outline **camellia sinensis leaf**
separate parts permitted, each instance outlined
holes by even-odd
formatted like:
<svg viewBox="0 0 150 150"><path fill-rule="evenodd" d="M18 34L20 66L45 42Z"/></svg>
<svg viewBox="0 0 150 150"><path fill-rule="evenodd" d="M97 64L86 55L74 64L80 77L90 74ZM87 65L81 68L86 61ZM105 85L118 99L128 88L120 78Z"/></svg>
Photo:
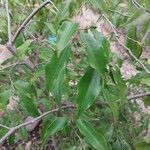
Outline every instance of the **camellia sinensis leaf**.
<svg viewBox="0 0 150 150"><path fill-rule="evenodd" d="M95 100L98 95L100 91L100 77L96 70L92 68L88 68L87 72L84 75L81 79L78 86L78 95L77 99L78 113L78 117L83 112L90 107Z"/></svg>
<svg viewBox="0 0 150 150"><path fill-rule="evenodd" d="M77 122L77 126L79 130L85 137L87 142L91 145L97 150L108 150L107 142L104 136L97 132L93 126L88 122L84 120L78 119Z"/></svg>
<svg viewBox="0 0 150 150"><path fill-rule="evenodd" d="M50 61L46 66L45 69L46 85L47 89L52 93L57 102L57 104L60 104L61 101L62 91L63 82L65 77L65 66L68 60L70 55L71 49L70 45L66 47L62 52L59 57L58 57L56 53L54 53Z"/></svg>
<svg viewBox="0 0 150 150"><path fill-rule="evenodd" d="M103 46L103 44L102 46L96 37L96 40L93 36L83 32L82 31L81 36L86 46L86 50L88 57L89 64L99 72L99 74L104 75L106 71L106 67L108 60L107 50L105 50ZM104 45L106 48L107 46L108 45ZM99 40L101 40L100 38Z"/></svg>
<svg viewBox="0 0 150 150"><path fill-rule="evenodd" d="M43 144L41 145L43 145L47 142L48 138L64 128L64 126L67 120L66 117L59 117L55 118L50 124L49 121L44 124L44 127L42 132L42 136Z"/></svg>

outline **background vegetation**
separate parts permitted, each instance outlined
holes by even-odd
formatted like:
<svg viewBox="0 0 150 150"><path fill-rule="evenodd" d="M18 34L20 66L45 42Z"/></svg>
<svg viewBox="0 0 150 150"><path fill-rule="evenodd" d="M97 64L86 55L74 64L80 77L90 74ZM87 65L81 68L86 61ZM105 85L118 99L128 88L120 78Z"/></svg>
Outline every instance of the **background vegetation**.
<svg viewBox="0 0 150 150"><path fill-rule="evenodd" d="M102 150L150 150L150 145L149 114L144 112L139 105L145 105L147 108L150 104L150 59L142 54L148 55L150 43L150 0L130 0L126 1L120 0L58 0L52 1L48 0L44 1L40 0L2 0L0 3L0 93L0 149L32 149L89 150L93 149ZM97 30L97 23L82 29L74 17L84 14L83 7L89 8L94 12L99 15L98 21L103 21L109 29L108 37ZM136 74L126 79L121 71L122 64L126 61L136 68ZM112 52L112 43L117 43L118 45L115 49L127 55L122 59ZM138 103L137 100L143 100L144 103Z"/></svg>

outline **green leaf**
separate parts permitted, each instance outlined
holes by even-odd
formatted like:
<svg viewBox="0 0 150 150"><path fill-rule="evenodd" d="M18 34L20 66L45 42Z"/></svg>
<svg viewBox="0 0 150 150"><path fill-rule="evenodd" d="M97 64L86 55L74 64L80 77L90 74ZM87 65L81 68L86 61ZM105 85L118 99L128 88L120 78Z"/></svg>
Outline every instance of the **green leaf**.
<svg viewBox="0 0 150 150"><path fill-rule="evenodd" d="M111 88L109 89L112 94L115 95L116 98L118 98L119 105L120 109L121 107L124 108L125 103L127 99L126 97L127 93L127 87L125 82L122 78L121 71L120 73L120 68L117 66L114 67L113 65L113 69L112 71L115 82L115 85L113 86L108 86Z"/></svg>
<svg viewBox="0 0 150 150"><path fill-rule="evenodd" d="M61 4L59 8L59 11L56 16L55 21L55 26L58 27L61 22L62 21L66 19L69 15L69 8L72 1L73 0L68 0L62 3Z"/></svg>
<svg viewBox="0 0 150 150"><path fill-rule="evenodd" d="M64 22L61 27L60 31L58 33L58 38L57 47L59 51L59 55L61 51L66 47L73 36L74 36L78 29L78 24L76 23L68 22Z"/></svg>
<svg viewBox="0 0 150 150"><path fill-rule="evenodd" d="M98 130L99 133L103 133L101 134L105 136L104 137L108 140L111 140L114 132L113 133L114 128L113 125L110 124L106 122L102 122L100 128Z"/></svg>
<svg viewBox="0 0 150 150"><path fill-rule="evenodd" d="M46 27L47 26L51 33L56 34L56 30L53 24L49 23L47 23L45 22Z"/></svg>
<svg viewBox="0 0 150 150"><path fill-rule="evenodd" d="M64 80L65 74L64 69L65 71L65 66L69 58L71 50L71 47L69 46L67 46L62 52L59 57L60 58L58 58L56 53L54 53L49 63L46 65L45 69L46 85L47 89L52 92L52 93L56 100L59 105L61 101L62 85Z"/></svg>
<svg viewBox="0 0 150 150"><path fill-rule="evenodd" d="M95 130L95 128L88 122L84 120L78 119L77 122L77 126L80 131L85 137L88 143L94 147L95 149L100 150L108 150L108 148L106 140L104 137L105 136L103 136Z"/></svg>
<svg viewBox="0 0 150 150"><path fill-rule="evenodd" d="M144 105L146 106L150 106L150 97L146 97L145 99L144 97Z"/></svg>
<svg viewBox="0 0 150 150"><path fill-rule="evenodd" d="M12 93L11 90L6 90L0 93L0 111L3 110L3 106L4 107L8 104L9 100L9 98L10 98ZM1 107L2 107L2 108L1 109Z"/></svg>
<svg viewBox="0 0 150 150"><path fill-rule="evenodd" d="M104 13L107 12L107 8L105 0L90 0L90 3L97 8L101 10L100 11Z"/></svg>
<svg viewBox="0 0 150 150"><path fill-rule="evenodd" d="M117 103L118 98L110 92L107 90L103 90L103 95L105 100L108 102L109 106L111 109L115 120L118 120L119 114L119 109Z"/></svg>
<svg viewBox="0 0 150 150"><path fill-rule="evenodd" d="M149 150L150 148L150 143L148 143L145 141L141 141L135 144L135 146L136 150Z"/></svg>
<svg viewBox="0 0 150 150"><path fill-rule="evenodd" d="M98 43L98 39L93 39L95 38L90 35L86 33L83 33L82 31L81 36L83 40L86 45L86 50L88 55L88 59L91 66L97 70L101 75L104 75L106 71L106 67L108 60L108 54L107 49L106 51L100 43L102 42L99 41ZM105 47L107 47L106 44ZM99 40L101 40L100 38Z"/></svg>
<svg viewBox="0 0 150 150"><path fill-rule="evenodd" d="M33 83L37 81L39 77L43 76L45 73L45 66L39 66L34 73L32 78L31 79L31 83Z"/></svg>
<svg viewBox="0 0 150 150"><path fill-rule="evenodd" d="M8 130L4 128L0 128L0 138L2 138L8 131Z"/></svg>
<svg viewBox="0 0 150 150"><path fill-rule="evenodd" d="M26 40L21 46L17 47L17 56L21 59L25 56L26 52L31 48L29 48L33 40Z"/></svg>
<svg viewBox="0 0 150 150"><path fill-rule="evenodd" d="M38 111L38 109L36 105L34 100L28 96L23 93L19 93L20 101L21 104L23 109L24 109L29 116L36 117L40 115Z"/></svg>
<svg viewBox="0 0 150 150"><path fill-rule="evenodd" d="M110 51L111 53L110 48L110 43L108 41L101 32L96 31L98 30L92 29L91 28L94 38L95 38L101 47L102 45L106 53L106 54L108 58Z"/></svg>
<svg viewBox="0 0 150 150"><path fill-rule="evenodd" d="M90 107L95 100L95 99L98 95L100 91L100 77L98 73L92 68L88 68L87 72L85 74L81 79L78 86L78 95L77 99L78 113L78 117L83 112Z"/></svg>
<svg viewBox="0 0 150 150"><path fill-rule="evenodd" d="M138 41L137 32L137 27L135 26L130 26L129 31L128 29L127 36L126 45L138 59L142 53L142 48L138 42L137 39Z"/></svg>
<svg viewBox="0 0 150 150"><path fill-rule="evenodd" d="M23 94L28 94L34 96L36 96L37 95L35 87L28 82L26 82L22 80L17 80L19 81L16 81L14 85L15 85L16 89L20 92L25 93Z"/></svg>
<svg viewBox="0 0 150 150"><path fill-rule="evenodd" d="M58 117L55 119L49 124L49 121L47 121L44 125L43 131L42 134L43 145L47 142L48 138L64 128L64 126L67 120L66 117Z"/></svg>

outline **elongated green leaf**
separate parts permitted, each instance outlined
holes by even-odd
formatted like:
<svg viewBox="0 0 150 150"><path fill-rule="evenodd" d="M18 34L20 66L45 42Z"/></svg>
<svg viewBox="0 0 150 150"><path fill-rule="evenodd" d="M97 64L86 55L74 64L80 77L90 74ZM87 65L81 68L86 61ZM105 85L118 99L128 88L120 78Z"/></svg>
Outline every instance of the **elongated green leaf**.
<svg viewBox="0 0 150 150"><path fill-rule="evenodd" d="M59 32L58 36L58 40L57 47L60 52L64 49L71 39L75 34L78 28L78 24L76 23L68 22L64 22L62 25L61 30Z"/></svg>
<svg viewBox="0 0 150 150"><path fill-rule="evenodd" d="M19 93L20 101L21 104L23 109L26 111L27 115L34 117L36 117L40 115L38 111L38 109L36 105L34 100L28 96L23 93Z"/></svg>
<svg viewBox="0 0 150 150"><path fill-rule="evenodd" d="M103 94L104 98L108 103L111 109L115 120L118 120L119 114L119 109L117 103L118 98L114 97L116 96L112 94L107 90L103 90Z"/></svg>
<svg viewBox="0 0 150 150"><path fill-rule="evenodd" d="M100 91L100 77L98 73L92 68L88 68L87 72L85 74L81 79L79 83L78 92L77 102L78 110L78 116L88 108L92 105L91 104L95 101L95 99L98 95Z"/></svg>
<svg viewBox="0 0 150 150"><path fill-rule="evenodd" d="M64 79L65 75L64 68L65 70L65 66L69 58L71 50L71 47L69 46L67 46L62 52L59 57L60 58L58 58L56 53L54 53L50 61L46 66L45 70L46 84L47 89L52 92L53 95L58 103L59 105L60 103L62 90L62 86Z"/></svg>
<svg viewBox="0 0 150 150"><path fill-rule="evenodd" d="M37 95L35 87L28 82L26 82L22 80L17 80L19 81L16 81L14 85L15 85L16 89L20 92L21 92L25 94L29 94L33 96L36 96Z"/></svg>
<svg viewBox="0 0 150 150"><path fill-rule="evenodd" d="M44 126L42 136L43 142L43 146L45 144L49 137L61 130L62 130L67 120L66 117L59 117L55 119L52 123L48 124L46 124L50 122L47 122Z"/></svg>
<svg viewBox="0 0 150 150"><path fill-rule="evenodd" d="M93 39L95 38L90 35L86 33L83 33L82 31L81 36L86 45L86 50L87 52L90 65L94 68L102 75L104 75L106 70L106 65L108 61L108 53L107 51L109 50L105 50L102 45L99 44L98 39ZM107 47L106 45L105 47Z"/></svg>
<svg viewBox="0 0 150 150"><path fill-rule="evenodd" d="M59 8L59 11L56 16L55 21L55 26L58 27L62 20L65 20L69 15L69 8L72 1L73 0L66 0L68 1L64 1L63 4L61 1L61 4Z"/></svg>
<svg viewBox="0 0 150 150"><path fill-rule="evenodd" d="M91 28L94 38L95 38L101 47L102 45L106 53L106 54L108 58L110 51L110 43L108 41L101 32L96 31L98 30L92 29Z"/></svg>
<svg viewBox="0 0 150 150"><path fill-rule="evenodd" d="M58 65L58 58L56 53L54 53L50 61L46 66L45 70L46 84L47 89L50 90L53 88L53 82L56 77L57 79L57 77L59 73L59 69L60 69Z"/></svg>
<svg viewBox="0 0 150 150"><path fill-rule="evenodd" d="M121 71L120 73L120 68L117 66L113 66L112 73L115 83L115 85L113 86L109 86L109 91L114 95L115 95L116 98L118 98L119 105L120 109L122 107L123 109L126 102L127 98L126 99L127 91L127 86L125 82L122 78Z"/></svg>
<svg viewBox="0 0 150 150"><path fill-rule="evenodd" d="M0 93L0 111L3 110L4 107L6 107L7 103L8 105L9 99L10 98L12 93L11 90L6 90Z"/></svg>
<svg viewBox="0 0 150 150"><path fill-rule="evenodd" d="M142 53L142 48L138 42L135 42L138 40L137 35L137 30L136 26L131 26L128 31L127 36L128 36L126 41L126 45L132 52L138 59Z"/></svg>
<svg viewBox="0 0 150 150"><path fill-rule="evenodd" d="M78 119L77 122L77 126L80 131L85 137L88 143L94 147L95 149L100 150L108 150L108 148L106 140L104 137L105 136L103 136L95 130L93 126L88 122L80 119Z"/></svg>

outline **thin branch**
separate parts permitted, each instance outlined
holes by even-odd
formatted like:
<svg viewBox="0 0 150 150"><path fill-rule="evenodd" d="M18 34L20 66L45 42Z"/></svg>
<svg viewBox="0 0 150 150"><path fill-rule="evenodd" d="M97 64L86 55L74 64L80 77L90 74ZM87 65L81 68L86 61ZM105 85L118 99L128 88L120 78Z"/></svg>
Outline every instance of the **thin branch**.
<svg viewBox="0 0 150 150"><path fill-rule="evenodd" d="M149 68L148 70L145 65L132 53L132 51L121 42L118 37L119 37L117 32L114 26L110 21L104 14L103 16L110 25L115 35L115 37L118 42L121 46L127 50L130 55L131 56L132 56L134 60L140 64L142 68L146 71L146 73L150 74Z"/></svg>
<svg viewBox="0 0 150 150"><path fill-rule="evenodd" d="M21 124L15 127L10 128L8 132L0 139L0 144L1 144L11 135L19 129L26 126L30 124L32 124L40 120L46 116L52 113L57 112L60 110L60 109L56 108L58 109L54 109L50 111L46 112L32 120ZM61 109L62 109L77 108L73 105L68 105L70 106L63 106Z"/></svg>
<svg viewBox="0 0 150 150"><path fill-rule="evenodd" d="M51 4L52 4L54 8L58 11L58 10L54 3L50 0L47 0L44 2L38 7L34 10L33 11L23 22L17 30L13 37L12 38L12 39L9 38L9 41L6 46L7 46L7 48L13 55L17 57L16 53L16 49L13 45L16 39L21 32L29 22L34 16L37 12L45 6L50 3ZM25 66L31 70L32 72L36 71L34 69L28 62L24 61ZM7 6L6 4L7 8L6 10L8 10L8 4ZM11 27L7 28L10 29L10 28ZM12 36L8 36L10 37ZM8 3L8 0L7 1ZM9 31L10 33L10 30Z"/></svg>
<svg viewBox="0 0 150 150"><path fill-rule="evenodd" d="M136 0L132 0L132 4L137 8L141 8L145 10L146 12L150 13L148 9L147 9L143 6L139 4Z"/></svg>
<svg viewBox="0 0 150 150"><path fill-rule="evenodd" d="M127 99L130 100L144 97L149 96L150 96L150 92L146 92L148 93L143 93L135 95L128 96Z"/></svg>
<svg viewBox="0 0 150 150"><path fill-rule="evenodd" d="M8 0L6 0L5 3L6 12L7 16L8 30L8 44L11 44L12 42L12 40L11 35L12 37L11 32L11 21L9 11L9 5Z"/></svg>
<svg viewBox="0 0 150 150"><path fill-rule="evenodd" d="M4 128L8 130L10 130L10 128L4 125L0 124L0 127Z"/></svg>
<svg viewBox="0 0 150 150"><path fill-rule="evenodd" d="M117 13L120 15L127 17L130 15L123 14L123 13L116 10L108 9L110 12Z"/></svg>
<svg viewBox="0 0 150 150"><path fill-rule="evenodd" d="M9 130L0 140L0 144L4 142L7 138L19 129L26 126L30 124L32 124L39 121L43 118L52 113L58 112L59 111L58 107L57 109L54 109L50 111L46 112L32 120L21 124L15 127L10 128L4 125L1 125L0 123L0 126ZM146 92L148 93L143 93L135 95L128 96L127 99L130 100L144 97L149 96L150 96L150 92ZM77 107L73 105L67 105L69 106L64 106L60 109L66 109L73 108L73 109ZM103 104L107 105L106 103Z"/></svg>
<svg viewBox="0 0 150 150"><path fill-rule="evenodd" d="M16 39L21 32L29 22L39 10L40 10L45 6L50 3L51 4L54 6L55 6L54 3L53 4L51 0L47 0L40 5L34 10L33 11L23 22L17 30L12 39L12 43L14 43Z"/></svg>

